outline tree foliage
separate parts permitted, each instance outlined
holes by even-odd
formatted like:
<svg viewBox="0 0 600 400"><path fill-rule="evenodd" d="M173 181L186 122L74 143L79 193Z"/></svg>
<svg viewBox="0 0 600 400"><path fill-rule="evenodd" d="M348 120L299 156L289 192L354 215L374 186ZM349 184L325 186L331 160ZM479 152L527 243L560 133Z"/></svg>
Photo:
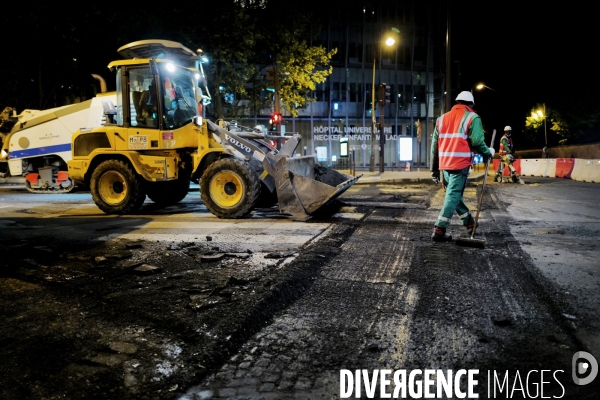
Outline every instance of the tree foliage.
<svg viewBox="0 0 600 400"><path fill-rule="evenodd" d="M281 51L278 57L278 65L281 78L279 86L279 92L283 106L294 116L298 116L298 112L297 108L302 108L310 101L315 101L309 96L310 92L316 90L316 85L324 82L332 72L332 67L330 66L331 58L337 51L335 48L328 52L323 46L307 46L306 41L295 41Z"/></svg>
<svg viewBox="0 0 600 400"><path fill-rule="evenodd" d="M566 144L578 144L596 141L600 138L600 106L592 102L583 104L575 101L557 103L556 107L546 105L546 114L544 115L544 105L539 104L532 108L529 116L526 117L524 134L527 139L533 143L545 143L547 134L547 139L548 145L552 146Z"/></svg>
<svg viewBox="0 0 600 400"><path fill-rule="evenodd" d="M283 107L296 116L298 107L303 107L310 100L310 93L331 74L330 61L336 50L328 52L321 46L313 46L308 42L321 29L313 9L306 4L286 3L264 0L259 1L243 0L234 0L222 14L230 27L244 27L225 40L214 40L214 26L197 39L206 43L206 51L214 64L208 68L208 80L212 83L213 91L214 115L219 118L235 118L241 115L250 116L265 108L275 108L275 97L266 92L265 68L275 65L279 72L279 80L278 95ZM234 101L225 103L221 97L226 94L234 97Z"/></svg>
<svg viewBox="0 0 600 400"><path fill-rule="evenodd" d="M187 11L180 11L177 16L186 43L194 43L201 48L209 60L204 66L212 99L212 106L207 109L212 118L235 118L254 115L265 108L274 107L273 96L268 96L266 91L265 68L276 64L281 76L279 96L283 105L289 112L297 114L296 107L302 107L308 100L309 93L332 72L329 64L332 52L327 53L323 47L309 45L306 40L316 31L312 11L304 5L263 0L222 0L213 6L211 17L198 22L198 18Z"/></svg>

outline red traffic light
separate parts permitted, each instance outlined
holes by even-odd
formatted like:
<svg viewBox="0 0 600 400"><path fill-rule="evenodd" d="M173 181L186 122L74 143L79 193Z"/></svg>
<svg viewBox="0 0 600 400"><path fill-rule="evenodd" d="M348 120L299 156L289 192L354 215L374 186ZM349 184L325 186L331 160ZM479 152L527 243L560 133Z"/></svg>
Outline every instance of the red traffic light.
<svg viewBox="0 0 600 400"><path fill-rule="evenodd" d="M278 113L274 113L276 114L273 114L271 119L273 124L280 124L282 121L282 115Z"/></svg>

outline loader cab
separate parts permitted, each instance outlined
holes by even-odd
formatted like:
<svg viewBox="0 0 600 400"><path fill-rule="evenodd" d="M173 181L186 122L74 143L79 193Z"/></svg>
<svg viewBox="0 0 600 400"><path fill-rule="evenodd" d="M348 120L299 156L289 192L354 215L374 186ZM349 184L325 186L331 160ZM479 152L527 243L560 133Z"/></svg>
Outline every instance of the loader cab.
<svg viewBox="0 0 600 400"><path fill-rule="evenodd" d="M192 69L179 66L170 61L149 59L150 60L130 60L135 61L113 66L117 74L117 94L116 125L130 128L170 130L178 129L191 122L198 113L198 99L197 72Z"/></svg>

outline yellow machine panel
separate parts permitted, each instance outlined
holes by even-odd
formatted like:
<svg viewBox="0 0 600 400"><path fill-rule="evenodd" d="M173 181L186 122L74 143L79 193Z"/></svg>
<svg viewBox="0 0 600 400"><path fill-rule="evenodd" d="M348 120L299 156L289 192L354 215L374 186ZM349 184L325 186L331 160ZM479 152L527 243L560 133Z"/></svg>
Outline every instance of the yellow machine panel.
<svg viewBox="0 0 600 400"><path fill-rule="evenodd" d="M178 159L174 157L162 157L139 155L139 167L143 168L144 171L149 180L154 181L161 181L175 179L178 177L178 169L177 167Z"/></svg>

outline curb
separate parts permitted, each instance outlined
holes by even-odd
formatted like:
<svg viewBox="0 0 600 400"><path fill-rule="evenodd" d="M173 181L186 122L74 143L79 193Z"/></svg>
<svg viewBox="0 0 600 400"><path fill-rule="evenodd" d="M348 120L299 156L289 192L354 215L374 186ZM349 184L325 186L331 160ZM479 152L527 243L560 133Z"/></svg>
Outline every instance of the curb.
<svg viewBox="0 0 600 400"><path fill-rule="evenodd" d="M382 180L376 179L372 179L368 178L360 178L353 184L361 186L375 184L389 185L396 184L407 184L411 183L428 184L435 185L431 178L394 178ZM483 181L483 174L467 178L469 182L479 182Z"/></svg>

